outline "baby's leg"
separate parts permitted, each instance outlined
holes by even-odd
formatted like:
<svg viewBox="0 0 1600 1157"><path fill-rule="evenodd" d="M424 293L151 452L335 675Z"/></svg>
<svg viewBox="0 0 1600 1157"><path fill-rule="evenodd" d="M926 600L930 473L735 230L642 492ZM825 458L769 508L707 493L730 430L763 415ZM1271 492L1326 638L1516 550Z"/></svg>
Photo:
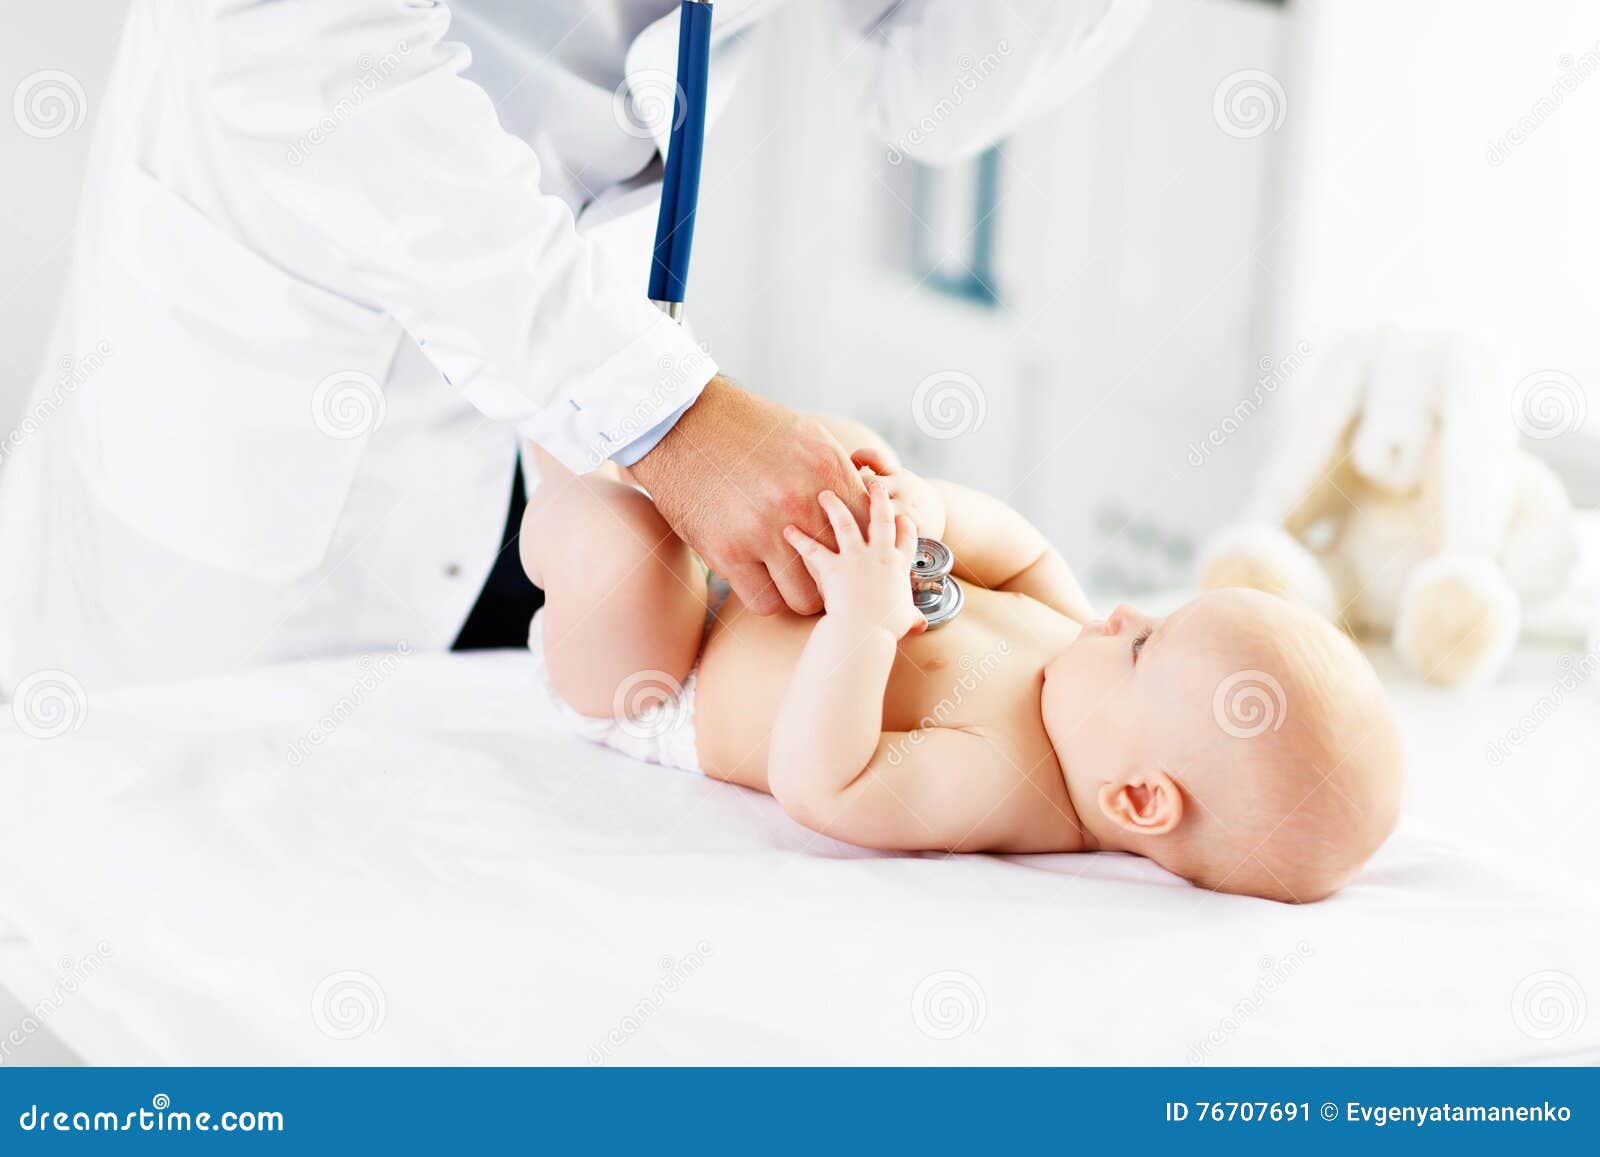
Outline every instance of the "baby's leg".
<svg viewBox="0 0 1600 1157"><path fill-rule="evenodd" d="M577 477L537 447L534 451L541 481L528 503L519 541L522 562L532 581L544 589L543 636L546 664L558 695L580 713L598 718L613 715L617 690L629 677L644 671L660 672L680 684L694 667L702 639L707 598L706 575L686 544L676 536L645 493L598 473Z"/></svg>

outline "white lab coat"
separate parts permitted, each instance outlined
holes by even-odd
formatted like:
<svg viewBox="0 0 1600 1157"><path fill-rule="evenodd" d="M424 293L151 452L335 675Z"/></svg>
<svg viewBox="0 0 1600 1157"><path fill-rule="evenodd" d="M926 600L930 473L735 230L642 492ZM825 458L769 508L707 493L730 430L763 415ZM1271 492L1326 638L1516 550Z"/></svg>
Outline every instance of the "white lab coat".
<svg viewBox="0 0 1600 1157"><path fill-rule="evenodd" d="M91 688L404 643L418 651L448 647L471 607L499 544L519 432L578 470L589 468L695 396L715 368L709 356L645 301L657 150L666 142L627 131L614 112L618 85L657 86L675 70L676 0L134 0L93 141L65 302L27 417L6 445L0 480L0 696L37 669L63 670ZM1128 36L1144 0L836 1L842 31L860 39L840 75L884 138L902 147L979 54L1005 43L1005 65L952 110L920 150L935 159L974 152L1083 80ZM752 24L778 0L717 0L711 113L728 101Z"/></svg>

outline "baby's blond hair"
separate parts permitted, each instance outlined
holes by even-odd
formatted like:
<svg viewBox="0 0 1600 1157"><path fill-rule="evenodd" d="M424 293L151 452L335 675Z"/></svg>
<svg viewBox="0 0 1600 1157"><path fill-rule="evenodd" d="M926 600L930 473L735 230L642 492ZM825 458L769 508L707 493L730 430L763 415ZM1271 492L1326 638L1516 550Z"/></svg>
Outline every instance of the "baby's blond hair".
<svg viewBox="0 0 1600 1157"><path fill-rule="evenodd" d="M1213 709L1223 740L1196 755L1176 775L1193 806L1177 833L1174 867L1202 887L1292 902L1316 901L1341 888L1392 832L1398 813L1403 757L1399 733L1376 673L1349 638L1311 611L1272 596L1240 591L1248 609L1228 642L1229 661L1242 663L1239 673L1219 686ZM1228 714L1237 708L1246 711L1241 722Z"/></svg>

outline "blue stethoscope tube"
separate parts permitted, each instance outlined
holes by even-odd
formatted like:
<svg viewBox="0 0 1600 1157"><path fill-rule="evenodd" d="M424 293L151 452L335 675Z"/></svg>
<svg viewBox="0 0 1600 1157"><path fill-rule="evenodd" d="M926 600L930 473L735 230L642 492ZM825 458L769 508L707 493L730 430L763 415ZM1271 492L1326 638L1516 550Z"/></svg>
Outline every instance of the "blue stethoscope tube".
<svg viewBox="0 0 1600 1157"><path fill-rule="evenodd" d="M683 0L681 7L673 126L670 138L649 283L648 297L676 320L681 320L691 253L703 154L713 5L705 0Z"/></svg>

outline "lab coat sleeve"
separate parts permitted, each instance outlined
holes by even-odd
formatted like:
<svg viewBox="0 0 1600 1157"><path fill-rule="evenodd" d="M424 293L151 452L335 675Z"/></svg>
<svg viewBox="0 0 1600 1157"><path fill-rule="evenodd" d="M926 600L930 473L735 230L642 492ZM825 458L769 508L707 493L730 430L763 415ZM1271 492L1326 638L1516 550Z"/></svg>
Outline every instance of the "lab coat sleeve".
<svg viewBox="0 0 1600 1157"><path fill-rule="evenodd" d="M841 70L875 131L891 147L896 163L904 156L933 165L958 161L982 152L1033 115L1059 104L1094 78L1127 43L1147 13L1149 0L903 0L891 5L835 0L837 19L846 39Z"/></svg>
<svg viewBox="0 0 1600 1157"><path fill-rule="evenodd" d="M707 352L646 300L646 268L631 280L617 276L580 233L566 202L540 191L540 162L524 142L501 129L490 96L461 75L469 59L467 48L447 40L448 8L415 0L266 0L209 0L210 42L219 59L198 67L228 156L243 167L260 208L253 241L273 258L395 317L479 410L516 427L576 472L591 469L691 402L717 369Z"/></svg>

